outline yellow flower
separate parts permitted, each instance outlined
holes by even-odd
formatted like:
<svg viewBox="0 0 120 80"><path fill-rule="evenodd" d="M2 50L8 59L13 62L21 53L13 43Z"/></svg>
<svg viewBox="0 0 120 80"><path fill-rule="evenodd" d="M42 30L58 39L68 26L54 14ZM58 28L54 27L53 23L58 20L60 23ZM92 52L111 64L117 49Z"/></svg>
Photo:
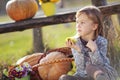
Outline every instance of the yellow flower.
<svg viewBox="0 0 120 80"><path fill-rule="evenodd" d="M57 2L60 0L39 0L40 3L52 2L56 3Z"/></svg>
<svg viewBox="0 0 120 80"><path fill-rule="evenodd" d="M52 2L58 2L60 0L49 0Z"/></svg>

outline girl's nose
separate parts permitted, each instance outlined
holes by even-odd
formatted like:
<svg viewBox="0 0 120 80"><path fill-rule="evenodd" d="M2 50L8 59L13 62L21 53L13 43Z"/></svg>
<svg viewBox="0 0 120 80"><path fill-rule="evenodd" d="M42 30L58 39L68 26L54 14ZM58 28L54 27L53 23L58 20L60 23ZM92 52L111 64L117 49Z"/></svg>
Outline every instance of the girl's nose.
<svg viewBox="0 0 120 80"><path fill-rule="evenodd" d="M81 28L81 26L82 25L78 24L77 23L76 28Z"/></svg>

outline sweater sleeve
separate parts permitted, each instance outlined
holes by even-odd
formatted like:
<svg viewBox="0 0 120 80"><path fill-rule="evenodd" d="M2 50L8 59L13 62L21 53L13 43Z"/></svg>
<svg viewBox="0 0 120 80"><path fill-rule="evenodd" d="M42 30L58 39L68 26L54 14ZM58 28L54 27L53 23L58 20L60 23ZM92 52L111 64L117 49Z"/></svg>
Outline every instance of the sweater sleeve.
<svg viewBox="0 0 120 80"><path fill-rule="evenodd" d="M103 39L99 42L101 43L97 45L98 47L95 52L88 52L90 56L92 64L96 64L103 65L105 64L105 61L107 57L106 58L107 50L107 40L105 39Z"/></svg>

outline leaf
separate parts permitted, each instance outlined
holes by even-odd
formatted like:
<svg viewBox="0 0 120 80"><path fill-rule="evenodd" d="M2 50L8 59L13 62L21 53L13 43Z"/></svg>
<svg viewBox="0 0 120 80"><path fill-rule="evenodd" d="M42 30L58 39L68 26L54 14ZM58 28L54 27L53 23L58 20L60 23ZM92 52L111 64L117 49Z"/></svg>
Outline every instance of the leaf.
<svg viewBox="0 0 120 80"><path fill-rule="evenodd" d="M8 70L6 69L4 69L3 72L4 75L8 77Z"/></svg>

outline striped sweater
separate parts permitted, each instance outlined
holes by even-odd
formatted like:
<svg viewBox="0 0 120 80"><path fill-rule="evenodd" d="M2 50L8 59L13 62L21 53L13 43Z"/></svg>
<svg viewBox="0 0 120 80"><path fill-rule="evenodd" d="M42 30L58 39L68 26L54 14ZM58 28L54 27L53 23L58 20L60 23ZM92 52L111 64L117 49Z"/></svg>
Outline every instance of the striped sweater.
<svg viewBox="0 0 120 80"><path fill-rule="evenodd" d="M80 53L74 49L73 48L71 49L72 51L73 56L75 60L76 66L76 73L74 74L81 75L79 76L83 77L87 76L87 73L85 69L87 64L91 63L95 65L99 65L104 67L108 72L108 75L113 75L112 77L114 76L115 72L114 74L115 70L110 66L110 62L106 55L107 55L107 42L108 44L107 39L103 38L105 37L100 36L99 35L95 41L97 45L97 48L95 52L94 53L90 51L87 47L84 46L80 38L76 38L77 41L76 44L77 45L80 47L81 51ZM89 57L89 59L86 58L86 53ZM114 78L113 80L115 80Z"/></svg>

